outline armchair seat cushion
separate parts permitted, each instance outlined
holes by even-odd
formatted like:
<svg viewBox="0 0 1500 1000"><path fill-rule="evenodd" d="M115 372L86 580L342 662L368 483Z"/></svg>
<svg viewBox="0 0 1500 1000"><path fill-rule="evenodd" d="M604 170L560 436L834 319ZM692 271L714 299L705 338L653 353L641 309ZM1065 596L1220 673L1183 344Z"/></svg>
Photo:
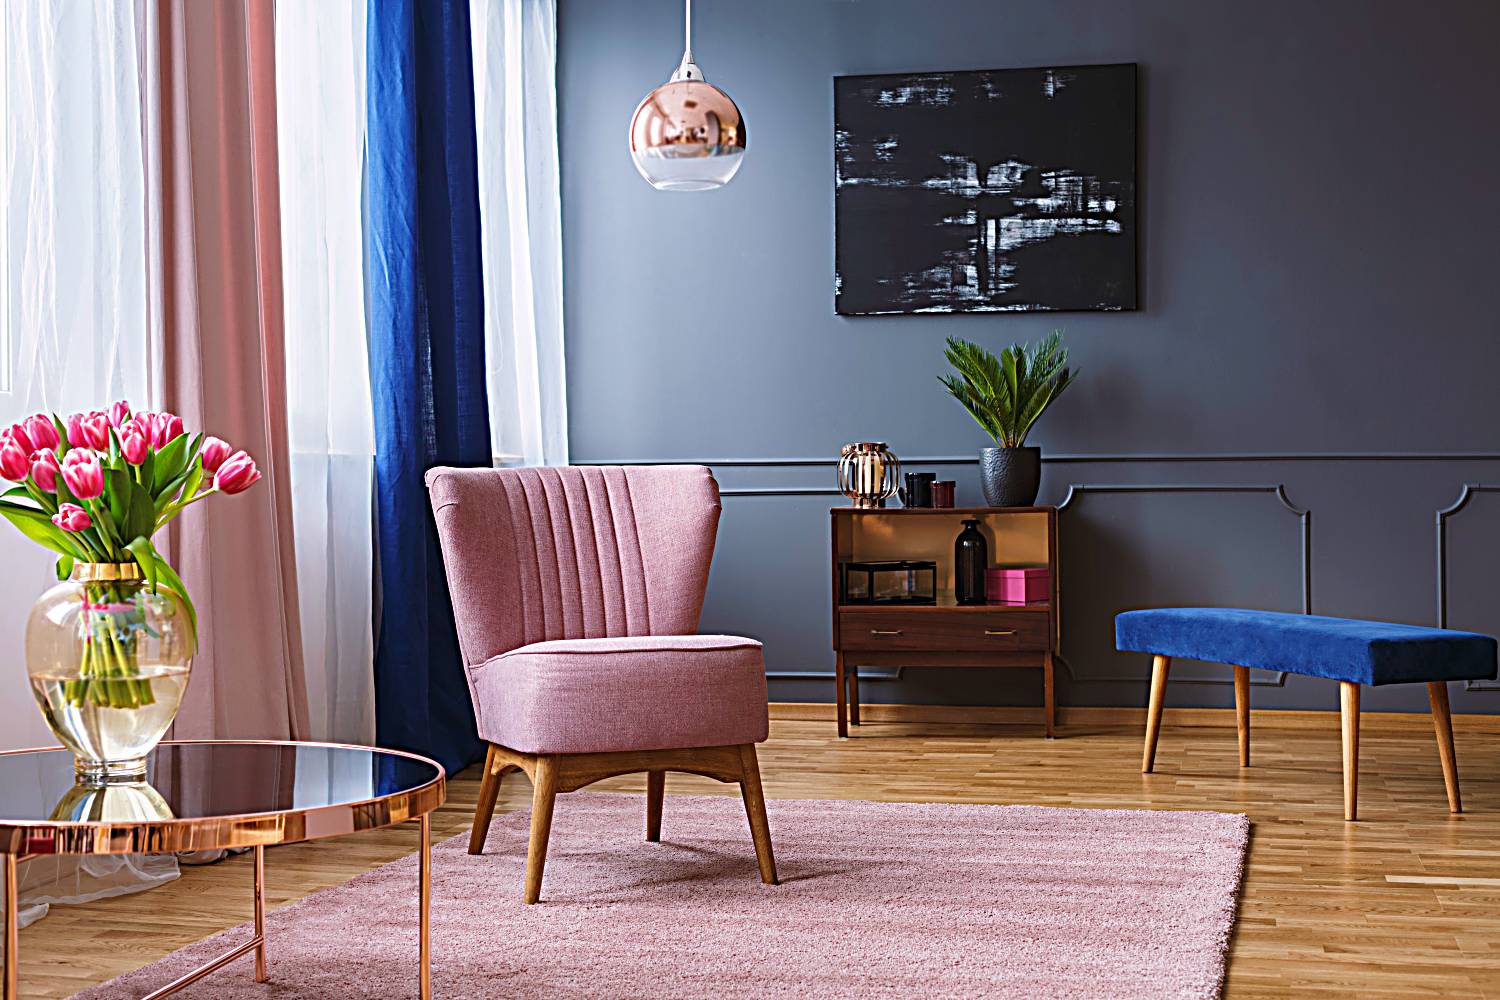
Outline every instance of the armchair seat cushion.
<svg viewBox="0 0 1500 1000"><path fill-rule="evenodd" d="M552 640L528 644L494 657L470 670L480 737L522 753L580 753L708 747L762 742L768 735L767 689L761 644L753 639L719 635L674 635Z"/></svg>

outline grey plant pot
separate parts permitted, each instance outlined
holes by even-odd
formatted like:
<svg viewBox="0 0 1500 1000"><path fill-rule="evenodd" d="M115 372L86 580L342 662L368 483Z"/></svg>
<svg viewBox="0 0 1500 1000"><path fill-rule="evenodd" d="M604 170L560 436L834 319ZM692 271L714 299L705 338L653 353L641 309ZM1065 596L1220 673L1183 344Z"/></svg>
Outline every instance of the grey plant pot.
<svg viewBox="0 0 1500 1000"><path fill-rule="evenodd" d="M1040 447L1002 448L981 448L980 457L980 476L982 489L987 505L994 507L1022 507L1034 505L1039 490L1041 469Z"/></svg>

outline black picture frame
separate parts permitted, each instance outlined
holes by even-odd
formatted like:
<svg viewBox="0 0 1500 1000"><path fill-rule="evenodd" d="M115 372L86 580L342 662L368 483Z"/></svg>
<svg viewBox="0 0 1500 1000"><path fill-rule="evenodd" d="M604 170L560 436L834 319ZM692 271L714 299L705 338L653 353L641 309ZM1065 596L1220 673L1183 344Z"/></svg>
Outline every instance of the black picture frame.
<svg viewBox="0 0 1500 1000"><path fill-rule="evenodd" d="M1137 200L1137 63L849 76L834 77L835 243L835 309L844 316L1136 309L1138 305Z"/></svg>

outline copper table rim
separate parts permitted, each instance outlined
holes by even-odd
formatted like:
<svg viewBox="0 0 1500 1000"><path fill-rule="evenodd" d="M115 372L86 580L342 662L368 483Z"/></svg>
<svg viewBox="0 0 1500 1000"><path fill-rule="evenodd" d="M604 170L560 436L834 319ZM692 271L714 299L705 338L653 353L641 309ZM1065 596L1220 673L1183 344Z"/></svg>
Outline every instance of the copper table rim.
<svg viewBox="0 0 1500 1000"><path fill-rule="evenodd" d="M164 740L158 746L263 746L355 750L372 754L404 757L433 767L437 776L422 785L375 797L336 804L214 816L133 821L81 821L13 820L0 816L0 855L16 855L22 859L50 855L105 855L207 850L304 842L406 823L434 812L446 799L445 773L440 764L424 756L405 751L347 743L285 740ZM65 748L55 746L1 751L0 757L44 753L69 753Z"/></svg>

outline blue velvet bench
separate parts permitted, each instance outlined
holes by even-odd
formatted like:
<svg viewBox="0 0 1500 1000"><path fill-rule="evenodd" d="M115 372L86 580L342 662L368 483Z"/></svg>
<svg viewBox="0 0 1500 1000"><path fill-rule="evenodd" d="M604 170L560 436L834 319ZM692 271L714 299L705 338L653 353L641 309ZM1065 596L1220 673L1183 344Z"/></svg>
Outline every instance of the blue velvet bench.
<svg viewBox="0 0 1500 1000"><path fill-rule="evenodd" d="M1451 813L1461 812L1461 805L1446 682L1496 678L1498 670L1495 638L1461 631L1378 622L1228 608L1171 608L1125 612L1116 616L1117 649L1154 654L1142 771L1152 771L1166 685L1172 657L1233 664L1241 767L1249 766L1249 668L1269 669L1338 680L1341 688L1345 814L1348 821L1356 820L1360 686L1426 682Z"/></svg>

